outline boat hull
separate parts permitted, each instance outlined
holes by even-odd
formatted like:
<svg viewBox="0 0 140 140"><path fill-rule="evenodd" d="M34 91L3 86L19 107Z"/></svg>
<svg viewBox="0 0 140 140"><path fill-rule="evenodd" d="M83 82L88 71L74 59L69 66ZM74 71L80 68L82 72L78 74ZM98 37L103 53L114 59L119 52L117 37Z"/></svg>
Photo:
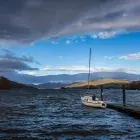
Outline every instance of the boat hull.
<svg viewBox="0 0 140 140"><path fill-rule="evenodd" d="M96 101L92 100L91 101L92 97L90 96L83 96L85 97L81 97L81 101L83 105L96 108L106 108L106 106L107 106L105 102L97 100L98 101L94 100Z"/></svg>

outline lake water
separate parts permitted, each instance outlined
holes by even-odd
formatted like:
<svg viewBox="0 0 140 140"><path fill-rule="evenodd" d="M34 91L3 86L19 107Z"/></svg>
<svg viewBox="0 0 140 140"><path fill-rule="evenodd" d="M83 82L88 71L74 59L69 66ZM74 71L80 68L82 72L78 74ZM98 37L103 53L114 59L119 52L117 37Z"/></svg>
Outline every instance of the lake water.
<svg viewBox="0 0 140 140"><path fill-rule="evenodd" d="M88 108L82 105L80 101L80 93L86 92L83 90L36 90L28 91L13 90L9 91L0 91L0 140L22 140L35 139L45 140L50 139L63 140L67 139L88 140L112 140L140 140L140 120L134 118L122 113L109 109L98 109ZM104 92L105 100L121 103L122 95L120 90L105 90ZM127 104L140 105L140 91L127 91ZM91 93L97 92L95 90L91 90ZM98 92L97 96L99 96L99 90Z"/></svg>

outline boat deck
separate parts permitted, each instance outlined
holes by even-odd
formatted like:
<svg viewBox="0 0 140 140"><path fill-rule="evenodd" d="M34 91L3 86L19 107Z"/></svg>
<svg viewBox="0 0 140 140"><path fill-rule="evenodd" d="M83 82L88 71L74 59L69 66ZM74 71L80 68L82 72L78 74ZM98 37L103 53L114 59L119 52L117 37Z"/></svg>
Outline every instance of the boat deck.
<svg viewBox="0 0 140 140"><path fill-rule="evenodd" d="M118 104L108 103L107 104L107 108L112 108L110 109L118 110L118 111L126 113L134 117L139 118L140 118L140 107L136 106L128 106L124 107L124 106Z"/></svg>

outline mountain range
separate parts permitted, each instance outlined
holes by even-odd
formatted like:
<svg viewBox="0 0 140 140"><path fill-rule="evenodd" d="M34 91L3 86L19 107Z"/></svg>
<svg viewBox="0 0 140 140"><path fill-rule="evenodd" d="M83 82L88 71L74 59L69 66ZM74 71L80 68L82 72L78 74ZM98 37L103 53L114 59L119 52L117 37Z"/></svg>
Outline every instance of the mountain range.
<svg viewBox="0 0 140 140"><path fill-rule="evenodd" d="M73 83L69 84L63 83L48 83L37 85L32 84L30 85L31 86L20 83L15 82L8 79L4 77L0 76L0 90L4 90L17 89L34 89L36 90L37 88L41 89L39 88L47 89L62 88L62 87L69 88L73 88L77 87L78 88L86 88L85 84L86 86L87 84L87 80L86 82L78 83ZM131 81L131 82L124 80L108 79L102 79L104 80L100 80L90 81L91 86L89 87L91 88L95 88L94 86L102 84L100 85L103 85L105 83L109 83L109 85L108 86L104 86L104 88L122 88L118 85L114 85L113 83L118 83L116 84L120 83L121 84L123 82L127 83L126 89L134 90L136 89L140 90L140 81Z"/></svg>
<svg viewBox="0 0 140 140"><path fill-rule="evenodd" d="M79 82L86 81L87 79L88 74L86 73L72 74L74 75L66 74L54 75L38 76L29 75L25 74L9 73L8 75L8 72L5 76L5 74L1 75L3 74L0 75L3 76L13 81L20 82L18 83L31 84L36 84L53 83L62 83L66 84L75 82ZM136 74L121 72L94 72L96 73L91 73L90 80L97 80L107 78L126 80L132 81L136 81L140 79L140 75Z"/></svg>

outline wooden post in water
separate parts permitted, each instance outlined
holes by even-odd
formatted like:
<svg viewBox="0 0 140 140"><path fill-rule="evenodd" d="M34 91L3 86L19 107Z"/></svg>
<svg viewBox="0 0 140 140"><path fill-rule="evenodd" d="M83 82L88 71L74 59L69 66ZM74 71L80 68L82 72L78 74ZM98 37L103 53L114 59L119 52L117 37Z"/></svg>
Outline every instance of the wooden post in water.
<svg viewBox="0 0 140 140"><path fill-rule="evenodd" d="M123 99L123 105L125 108L126 104L126 96L125 89L125 85L122 86Z"/></svg>
<svg viewBox="0 0 140 140"><path fill-rule="evenodd" d="M103 101L103 85L101 85L101 101Z"/></svg>

